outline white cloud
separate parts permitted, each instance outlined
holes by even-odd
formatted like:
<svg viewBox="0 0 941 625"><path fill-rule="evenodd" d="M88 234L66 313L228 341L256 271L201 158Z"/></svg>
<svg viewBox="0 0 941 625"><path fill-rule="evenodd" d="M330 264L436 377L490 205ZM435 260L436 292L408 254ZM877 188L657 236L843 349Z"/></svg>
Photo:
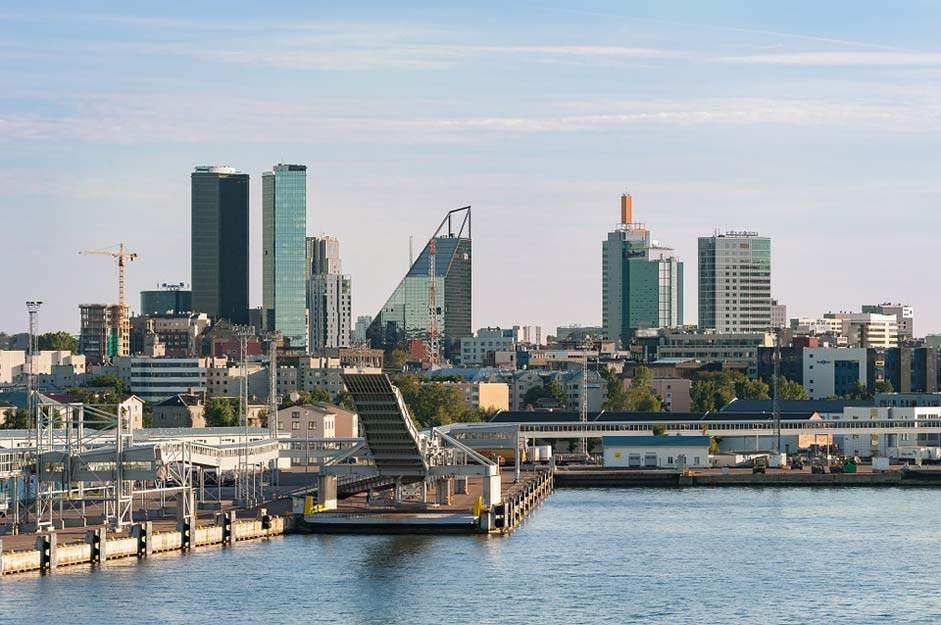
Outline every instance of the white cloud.
<svg viewBox="0 0 941 625"><path fill-rule="evenodd" d="M719 61L731 63L786 65L835 66L941 66L941 53L917 52L845 52L804 52L720 57Z"/></svg>

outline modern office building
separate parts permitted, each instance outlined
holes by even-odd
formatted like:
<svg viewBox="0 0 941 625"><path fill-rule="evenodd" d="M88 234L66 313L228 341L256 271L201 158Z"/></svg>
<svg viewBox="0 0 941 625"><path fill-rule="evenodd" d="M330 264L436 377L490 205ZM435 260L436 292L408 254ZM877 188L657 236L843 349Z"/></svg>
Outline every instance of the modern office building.
<svg viewBox="0 0 941 625"><path fill-rule="evenodd" d="M183 394L206 393L207 368L213 364L213 359L197 358L131 358L130 363L130 384L131 392L147 402L162 401L174 395Z"/></svg>
<svg viewBox="0 0 941 625"><path fill-rule="evenodd" d="M353 331L353 340L359 342L367 340L367 331L373 320L372 316L368 315L361 315L357 317Z"/></svg>
<svg viewBox="0 0 941 625"><path fill-rule="evenodd" d="M721 333L764 332L772 328L771 271L771 240L754 232L728 232L698 239L699 271L699 324L702 329L713 329Z"/></svg>
<svg viewBox="0 0 941 625"><path fill-rule="evenodd" d="M293 349L304 349L307 345L307 330L306 295L307 291L306 234L306 165L278 164L262 175L263 241L263 324L266 330L280 332Z"/></svg>
<svg viewBox="0 0 941 625"><path fill-rule="evenodd" d="M676 327L683 324L683 263L678 260L672 249L661 245L652 238L644 224L633 222L631 195L621 195L621 221L603 243L603 285L602 304L605 335L620 347L628 347L636 330L643 328Z"/></svg>
<svg viewBox="0 0 941 625"><path fill-rule="evenodd" d="M902 341L914 339L914 313L913 308L909 305L886 303L875 305L862 305L862 313L874 313L884 315L891 315L896 317L898 339Z"/></svg>
<svg viewBox="0 0 941 625"><path fill-rule="evenodd" d="M758 356L760 348L774 346L774 336L769 332L735 333L722 333L711 331L690 332L681 330L661 330L657 352L657 361L670 360L678 361L685 360L697 360L704 363L719 363L725 368L741 369L749 378L756 378L758 374Z"/></svg>
<svg viewBox="0 0 941 625"><path fill-rule="evenodd" d="M899 340L897 319L894 314L881 314L868 312L860 313L848 313L844 312L836 313L829 312L824 315L824 319L834 324L839 321L840 327L840 336L845 337L848 346L868 348L872 347L889 348L898 346Z"/></svg>
<svg viewBox="0 0 941 625"><path fill-rule="evenodd" d="M517 342L514 329L490 328L480 328L475 336L469 336L460 338L460 366L465 367L481 367L487 362L493 360L495 352L515 351Z"/></svg>
<svg viewBox="0 0 941 625"><path fill-rule="evenodd" d="M170 315L192 312L192 291L183 289L181 285L163 285L162 289L140 291L141 303L140 314L145 316Z"/></svg>
<svg viewBox="0 0 941 625"><path fill-rule="evenodd" d="M877 378L875 350L860 348L803 348L803 384L809 399L823 399L849 394L858 383L873 390Z"/></svg>
<svg viewBox="0 0 941 625"><path fill-rule="evenodd" d="M459 349L461 337L472 336L472 263L471 208L451 210L445 217L397 287L368 327L367 336L373 347L385 349L404 348L413 340L429 343L430 339L431 315L435 314L443 356L448 357ZM433 312L430 305L431 279L433 274L437 304ZM432 269L430 260L430 242L435 242L435 261Z"/></svg>
<svg viewBox="0 0 941 625"><path fill-rule="evenodd" d="M315 274L308 280L308 303L310 318L309 350L313 353L320 354L326 349L349 347L351 335L351 281L349 276L338 274Z"/></svg>
<svg viewBox="0 0 941 625"><path fill-rule="evenodd" d="M191 175L191 260L192 310L207 313L213 320L224 319L243 324L248 322L249 291L249 175L237 172L234 168L221 166L198 166Z"/></svg>
<svg viewBox="0 0 941 625"><path fill-rule="evenodd" d="M127 356L130 352L130 320L122 314L120 305L98 304L81 304L80 309L80 321L79 352L87 357L90 363L99 364L107 361L116 356Z"/></svg>
<svg viewBox="0 0 941 625"><path fill-rule="evenodd" d="M308 275L323 274L342 274L338 239L332 236L306 237L306 258Z"/></svg>

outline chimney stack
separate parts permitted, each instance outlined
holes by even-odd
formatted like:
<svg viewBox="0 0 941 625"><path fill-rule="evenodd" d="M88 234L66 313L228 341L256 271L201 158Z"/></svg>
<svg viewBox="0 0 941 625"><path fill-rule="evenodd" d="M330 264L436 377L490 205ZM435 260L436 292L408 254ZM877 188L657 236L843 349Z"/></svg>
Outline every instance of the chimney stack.
<svg viewBox="0 0 941 625"><path fill-rule="evenodd" d="M621 199L621 223L626 225L633 223L632 212L632 196L629 194L622 194Z"/></svg>

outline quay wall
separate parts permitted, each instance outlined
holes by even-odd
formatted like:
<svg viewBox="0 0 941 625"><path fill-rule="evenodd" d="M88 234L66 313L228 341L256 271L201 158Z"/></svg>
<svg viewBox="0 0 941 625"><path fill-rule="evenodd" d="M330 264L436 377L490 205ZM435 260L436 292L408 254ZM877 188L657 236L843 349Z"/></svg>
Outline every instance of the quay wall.
<svg viewBox="0 0 941 625"><path fill-rule="evenodd" d="M88 564L103 565L106 561L132 557L143 558L155 553L179 551L217 545L233 545L237 542L267 538L284 534L294 529L294 518L263 515L258 519L236 520L233 514L221 515L216 525L198 527L191 530L184 525L180 529L169 531L154 531L151 523L141 523L130 526L130 537L109 536L107 531L102 528L88 530L84 543L58 544L55 531L36 535L37 549L4 552L0 539L0 575L37 571L50 572L61 566Z"/></svg>

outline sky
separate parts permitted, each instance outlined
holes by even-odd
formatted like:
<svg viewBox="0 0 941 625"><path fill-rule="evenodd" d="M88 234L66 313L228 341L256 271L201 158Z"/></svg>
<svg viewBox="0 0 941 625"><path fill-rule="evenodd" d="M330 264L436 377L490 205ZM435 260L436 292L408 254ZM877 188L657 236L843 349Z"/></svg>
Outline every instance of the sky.
<svg viewBox="0 0 941 625"><path fill-rule="evenodd" d="M190 173L195 165L226 163L252 175L251 305L261 304L261 173L280 161L308 164L308 234L339 237L344 271L352 276L354 315L375 314L408 268L408 238L427 239L447 209L473 205L475 326L599 324L601 317L601 242L619 219L619 194L632 193L635 216L686 262L685 321L696 322L696 238L724 229L754 230L772 238L772 292L792 316L812 316L887 300L914 305L916 335L941 331L934 253L940 228L941 6L935 2L608 2L326 3L281 1L277 3L160 2L8 3L0 6L0 204L6 257L0 331L26 331L26 300L43 300L39 331L78 330L80 303L117 301L116 268L110 259L76 253L124 244L140 256L126 270L130 306L139 308L138 292L164 282L190 282Z"/></svg>

